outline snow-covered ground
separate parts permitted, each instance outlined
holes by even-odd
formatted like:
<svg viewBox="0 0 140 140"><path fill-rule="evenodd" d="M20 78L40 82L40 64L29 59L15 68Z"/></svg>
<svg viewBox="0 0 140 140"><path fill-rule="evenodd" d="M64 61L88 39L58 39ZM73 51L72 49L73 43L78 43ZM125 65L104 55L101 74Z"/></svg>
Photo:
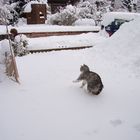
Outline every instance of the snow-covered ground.
<svg viewBox="0 0 140 140"><path fill-rule="evenodd" d="M86 34L75 35L61 36L54 36L38 38L32 38L28 39L29 43L28 49L30 50L43 49L56 48L69 47L73 47L90 46L94 46L100 42L106 39L104 38L106 37L104 37L99 34L90 33L86 33ZM42 42L44 43L41 43Z"/></svg>
<svg viewBox="0 0 140 140"><path fill-rule="evenodd" d="M139 99L140 99L140 51L140 29L139 25L140 19L138 19L124 24L120 28L111 38L104 38L97 34L90 33L88 34L83 34L83 41L90 37L91 43L95 45L93 48L75 51L65 51L44 53L32 54L22 57L16 57L20 78L20 85L15 83L2 75L2 71L1 69L0 88L0 109L1 113L0 118L0 140L47 140L45 139L53 140L104 140L140 140L140 112L139 107L140 103ZM83 89L79 88L81 83L73 83L72 81L76 79L79 75L79 71L80 65L86 63L91 69L99 74L102 78L104 85L104 89L100 95L94 96L87 93L86 88ZM34 40L36 44L45 45L44 37L39 39L32 39L30 43L31 45ZM75 36L73 39L75 43L79 42L79 37ZM56 47L57 45L57 37L55 37ZM50 45L53 43L50 40ZM69 40L66 45L69 45ZM58 43L60 41L58 36ZM66 36L62 36L64 39Z"/></svg>

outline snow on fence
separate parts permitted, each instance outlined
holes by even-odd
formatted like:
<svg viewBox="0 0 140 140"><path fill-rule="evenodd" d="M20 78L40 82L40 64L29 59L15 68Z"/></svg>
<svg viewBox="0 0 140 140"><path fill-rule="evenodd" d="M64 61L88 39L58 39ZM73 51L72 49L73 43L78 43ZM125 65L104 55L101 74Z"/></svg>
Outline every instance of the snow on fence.
<svg viewBox="0 0 140 140"><path fill-rule="evenodd" d="M84 33L90 33L88 32L98 33L99 31L100 30L96 30L92 31L63 31L59 32L61 31L51 32L33 32L21 33L19 34L23 34L30 38L42 37L55 36L70 35L76 35ZM2 40L6 38L7 38L9 37L5 34L0 34L0 40Z"/></svg>
<svg viewBox="0 0 140 140"><path fill-rule="evenodd" d="M100 31L100 27L94 26L57 26L53 25L55 26L37 25L29 25L27 26L23 26L22 28L22 26L14 28L18 31L19 34L23 34L30 38L39 37L55 36L66 35L74 35L79 34L92 32L97 33ZM6 30L2 27L4 26L0 26L0 40L2 40L6 38L8 38ZM10 31L13 27L7 27L9 28L9 33Z"/></svg>
<svg viewBox="0 0 140 140"><path fill-rule="evenodd" d="M34 53L47 52L56 51L69 50L77 50L89 48L94 47L92 46L81 46L77 47L64 47L58 48L44 49L39 49L33 50L29 50L30 53Z"/></svg>

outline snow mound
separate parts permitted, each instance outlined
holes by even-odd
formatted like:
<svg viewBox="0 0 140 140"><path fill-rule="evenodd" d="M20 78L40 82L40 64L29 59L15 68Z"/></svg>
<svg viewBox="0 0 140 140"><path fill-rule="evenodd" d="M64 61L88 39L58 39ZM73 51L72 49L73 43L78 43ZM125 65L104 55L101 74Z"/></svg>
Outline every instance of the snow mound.
<svg viewBox="0 0 140 140"><path fill-rule="evenodd" d="M135 19L139 17L140 17L140 14L139 13L135 13L123 12L106 12L108 13L104 14L102 21L102 23L105 27L106 26L112 22L113 21L115 20L113 19L122 19L130 21Z"/></svg>
<svg viewBox="0 0 140 140"><path fill-rule="evenodd" d="M77 19L73 25L76 26L95 26L95 21L92 19L78 19L78 21Z"/></svg>
<svg viewBox="0 0 140 140"><path fill-rule="evenodd" d="M127 23L124 23L116 33L115 33L102 44L100 44L101 49L104 49L101 51L104 51L104 55L110 59L117 61L120 65L120 63L124 66L128 68L129 67L133 68L134 69L140 74L140 48L139 43L140 45L140 38L139 40L140 34L140 28L139 24L140 22L140 18L136 18L136 19ZM110 55L107 54L108 50L110 53Z"/></svg>

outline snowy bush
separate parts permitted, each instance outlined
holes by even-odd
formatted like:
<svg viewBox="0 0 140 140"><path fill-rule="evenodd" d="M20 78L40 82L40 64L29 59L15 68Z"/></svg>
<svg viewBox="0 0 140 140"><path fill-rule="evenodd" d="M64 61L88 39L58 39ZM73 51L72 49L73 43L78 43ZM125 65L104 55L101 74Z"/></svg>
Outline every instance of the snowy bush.
<svg viewBox="0 0 140 140"><path fill-rule="evenodd" d="M57 25L72 25L76 20L81 19L93 19L96 23L96 25L100 24L97 22L101 21L102 15L104 13L105 13L111 9L110 6L111 3L107 0L95 0L93 1L86 1L78 3L77 6L68 5L65 9L60 9L59 13L54 14L49 16L48 19L48 23L54 25L54 24Z"/></svg>
<svg viewBox="0 0 140 140"><path fill-rule="evenodd" d="M60 10L60 12L55 14L49 17L51 18L47 19L50 21L47 21L51 24L56 25L71 25L78 19L76 11L76 7L72 6L73 5L69 5L64 9Z"/></svg>
<svg viewBox="0 0 140 140"><path fill-rule="evenodd" d="M78 7L77 5L78 11L78 15L80 19L88 19L86 18L91 19L93 19L95 23L95 25L100 25L100 23L102 19L102 14L107 11L107 7L105 6L107 6L105 0L104 2L102 1L98 1L99 5L96 4L97 1L91 2L86 1L84 2L79 3Z"/></svg>
<svg viewBox="0 0 140 140"><path fill-rule="evenodd" d="M21 35L17 35L12 43L13 48L15 56L22 56L28 54L29 52L27 48L28 46L28 40L26 36L22 34Z"/></svg>
<svg viewBox="0 0 140 140"><path fill-rule="evenodd" d="M95 5L92 5L90 2L87 1L79 3L77 7L78 9L78 14L79 18L93 18L93 17L95 13Z"/></svg>

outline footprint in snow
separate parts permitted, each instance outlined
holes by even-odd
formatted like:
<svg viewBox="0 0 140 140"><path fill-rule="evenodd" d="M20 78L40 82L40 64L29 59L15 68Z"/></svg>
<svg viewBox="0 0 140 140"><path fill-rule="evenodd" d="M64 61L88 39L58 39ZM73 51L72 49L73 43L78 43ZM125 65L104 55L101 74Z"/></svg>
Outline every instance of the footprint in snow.
<svg viewBox="0 0 140 140"><path fill-rule="evenodd" d="M140 124L137 124L134 126L135 130L136 130L140 132Z"/></svg>
<svg viewBox="0 0 140 140"><path fill-rule="evenodd" d="M110 120L111 125L114 127L116 127L122 124L123 123L122 120L118 119L114 120Z"/></svg>
<svg viewBox="0 0 140 140"><path fill-rule="evenodd" d="M98 130L94 129L94 130L84 132L85 135L90 135L99 133L98 132Z"/></svg>

